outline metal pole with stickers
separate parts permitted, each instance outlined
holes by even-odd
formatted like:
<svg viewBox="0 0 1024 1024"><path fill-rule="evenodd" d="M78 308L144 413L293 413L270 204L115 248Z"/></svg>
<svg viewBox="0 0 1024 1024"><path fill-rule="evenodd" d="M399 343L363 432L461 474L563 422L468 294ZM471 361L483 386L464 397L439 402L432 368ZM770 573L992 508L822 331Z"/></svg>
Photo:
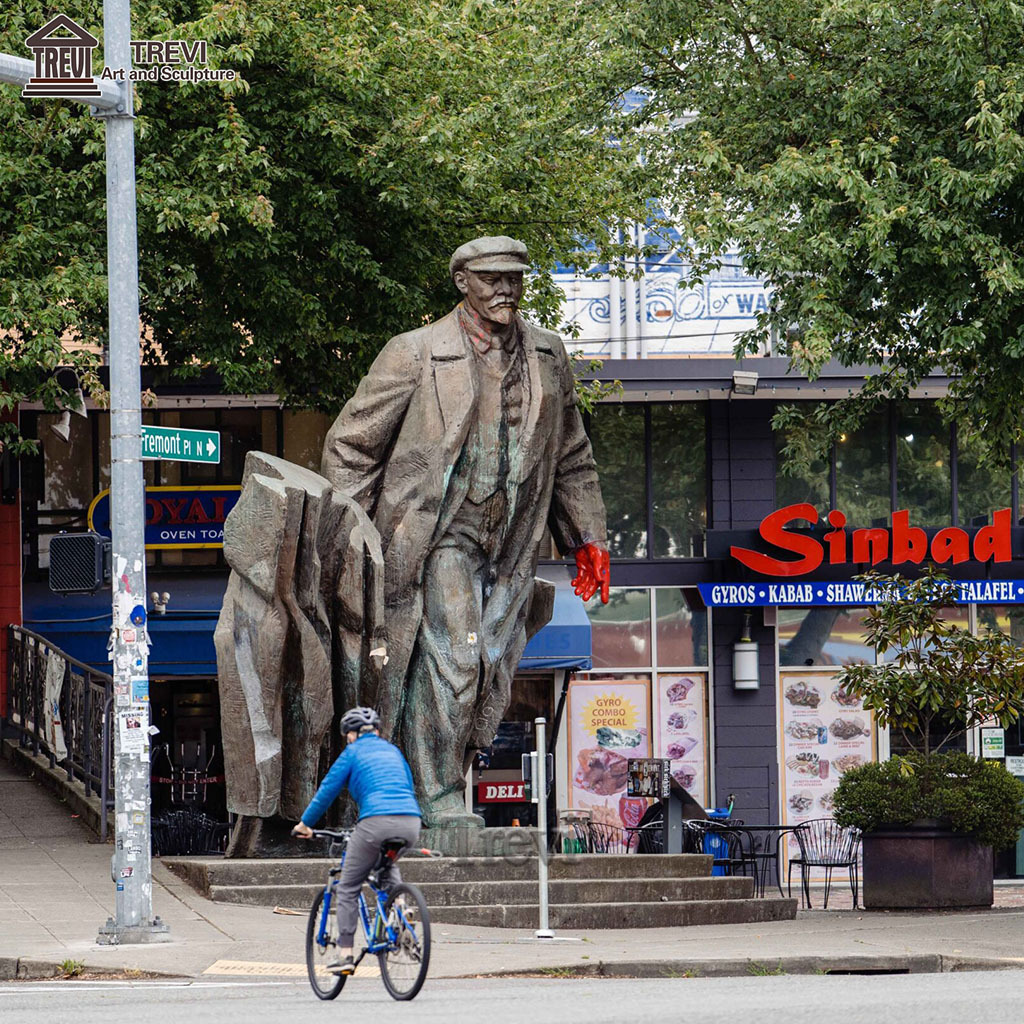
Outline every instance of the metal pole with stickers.
<svg viewBox="0 0 1024 1024"><path fill-rule="evenodd" d="M144 525L145 493L141 441L141 382L139 352L139 315L132 86L128 80L117 83L122 92L121 106L101 114L106 119L106 153L111 447L112 623L109 645L114 683L115 849L111 862L115 891L115 916L99 929L100 944L156 941L166 936L167 928L152 912L150 788L150 721ZM130 0L104 0L104 59L108 68L131 68Z"/></svg>
<svg viewBox="0 0 1024 1024"><path fill-rule="evenodd" d="M116 912L99 931L101 945L157 941L167 937L167 928L152 912L150 801L150 727L144 532L145 491L141 457L141 394L133 108L132 89L128 74L131 67L130 0L104 0L104 62L110 69L123 69L123 81L89 78L87 66L69 79L39 78L39 64L14 55L0 54L0 81L22 87L29 98L68 99L88 104L93 114L105 119L111 429L111 504L113 617L109 645L114 685L113 727L115 751L115 851L111 860ZM60 14L47 25L86 34L84 29ZM61 39L47 40L56 47Z"/></svg>

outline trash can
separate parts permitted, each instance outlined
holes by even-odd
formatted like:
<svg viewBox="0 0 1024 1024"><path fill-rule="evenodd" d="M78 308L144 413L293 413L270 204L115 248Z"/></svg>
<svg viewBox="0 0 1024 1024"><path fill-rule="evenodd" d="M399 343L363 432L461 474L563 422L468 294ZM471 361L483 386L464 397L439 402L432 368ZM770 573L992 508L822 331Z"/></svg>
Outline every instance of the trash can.
<svg viewBox="0 0 1024 1024"><path fill-rule="evenodd" d="M710 854L716 859L727 859L729 855L728 841L725 837L708 832L703 836L703 849L706 854ZM730 809L726 808L704 808L709 820L726 824L730 819ZM714 864L711 872L713 876L723 876L727 874L727 868L725 864Z"/></svg>
<svg viewBox="0 0 1024 1024"><path fill-rule="evenodd" d="M592 815L589 810L561 810L559 814L559 831L561 838L561 853L566 854L579 854L587 852L587 843L585 837Z"/></svg>

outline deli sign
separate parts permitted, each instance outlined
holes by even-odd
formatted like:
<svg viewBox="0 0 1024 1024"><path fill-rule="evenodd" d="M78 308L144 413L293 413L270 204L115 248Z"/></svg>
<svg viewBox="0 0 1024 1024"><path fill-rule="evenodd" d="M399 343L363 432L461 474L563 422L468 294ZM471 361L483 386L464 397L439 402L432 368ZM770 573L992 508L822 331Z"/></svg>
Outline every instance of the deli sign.
<svg viewBox="0 0 1024 1024"><path fill-rule="evenodd" d="M519 803L526 802L525 787L525 782L521 781L495 782L488 782L482 781L478 783L477 796L478 803L495 803L506 802Z"/></svg>
<svg viewBox="0 0 1024 1024"><path fill-rule="evenodd" d="M1012 512L1008 508L993 512L993 524L969 533L960 527L944 527L930 535L923 529L910 524L908 510L893 512L891 527L846 529L847 517L839 510L831 510L826 518L830 531L814 536L806 528L806 524L815 525L820 521L818 511L809 503L797 503L778 510L765 517L759 527L760 538L779 553L768 553L734 545L729 548L732 557L754 572L772 577L799 577L813 572L823 565L835 566L844 564L871 565L889 561L894 566L909 564L920 565L926 558L937 564L958 564L972 560L979 562L1010 562L1013 556L1011 540Z"/></svg>

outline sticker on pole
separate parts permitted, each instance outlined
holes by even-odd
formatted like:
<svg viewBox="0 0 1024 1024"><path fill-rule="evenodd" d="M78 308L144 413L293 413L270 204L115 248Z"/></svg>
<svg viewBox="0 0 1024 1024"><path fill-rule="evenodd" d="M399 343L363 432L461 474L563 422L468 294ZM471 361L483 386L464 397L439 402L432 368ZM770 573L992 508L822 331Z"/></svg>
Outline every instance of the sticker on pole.
<svg viewBox="0 0 1024 1024"><path fill-rule="evenodd" d="M148 739L147 732L148 711L123 711L118 713L118 734L120 742L120 753L143 753Z"/></svg>

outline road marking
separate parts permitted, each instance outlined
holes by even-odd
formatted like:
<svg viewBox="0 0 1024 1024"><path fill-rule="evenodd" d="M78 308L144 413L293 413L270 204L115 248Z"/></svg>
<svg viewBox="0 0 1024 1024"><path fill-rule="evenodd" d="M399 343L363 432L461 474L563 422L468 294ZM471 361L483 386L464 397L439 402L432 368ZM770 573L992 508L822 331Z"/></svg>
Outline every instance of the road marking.
<svg viewBox="0 0 1024 1024"><path fill-rule="evenodd" d="M299 977L307 977L306 964L225 960L218 960L203 971L203 975L234 975L257 976ZM355 977L380 977L380 971L376 964L363 962L357 969ZM325 976L329 976L326 971L317 971Z"/></svg>
<svg viewBox="0 0 1024 1024"><path fill-rule="evenodd" d="M205 981L186 979L179 981L145 981L119 980L103 981L71 980L56 984L35 983L23 979L10 986L4 986L0 991L4 994L47 991L47 992L76 990L87 988L91 989L127 987L154 989L185 988L273 987L290 986L293 982L283 981L257 981L253 982Z"/></svg>

